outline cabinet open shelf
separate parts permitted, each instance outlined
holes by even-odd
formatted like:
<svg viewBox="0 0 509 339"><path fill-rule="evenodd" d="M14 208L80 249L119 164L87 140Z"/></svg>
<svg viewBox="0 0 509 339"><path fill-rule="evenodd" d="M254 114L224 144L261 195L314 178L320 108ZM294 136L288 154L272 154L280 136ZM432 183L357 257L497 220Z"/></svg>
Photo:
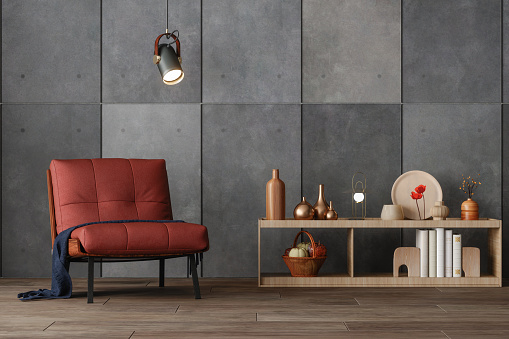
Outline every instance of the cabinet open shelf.
<svg viewBox="0 0 509 339"><path fill-rule="evenodd" d="M502 287L502 221L496 219L464 220L453 218L442 220L383 220L376 218L368 218L364 220L351 220L347 219L329 220L313 220L309 221L289 219L283 220L268 220L261 218L258 223L258 282L260 287L394 287ZM354 274L354 230L363 228L409 228L420 229L443 228L454 229L459 228L488 229L488 273L477 277L446 278L442 277L393 277L392 273L372 274ZM267 229L282 228L310 229L315 228L344 228L348 229L347 238L347 272L338 274L320 274L316 277L292 277L289 273L269 274L261 272L260 259L261 239L260 235L262 230Z"/></svg>

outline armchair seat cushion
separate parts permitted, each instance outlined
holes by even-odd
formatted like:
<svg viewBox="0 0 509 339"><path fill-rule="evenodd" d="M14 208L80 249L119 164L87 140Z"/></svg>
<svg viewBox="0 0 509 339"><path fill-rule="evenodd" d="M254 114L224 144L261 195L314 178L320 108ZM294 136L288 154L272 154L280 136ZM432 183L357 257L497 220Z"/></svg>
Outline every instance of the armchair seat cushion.
<svg viewBox="0 0 509 339"><path fill-rule="evenodd" d="M120 255L159 255L188 254L206 251L209 247L207 228L202 225L190 223L176 222L128 222L122 223L92 224L75 229L71 234L71 239L78 239L86 253L97 255L111 256Z"/></svg>

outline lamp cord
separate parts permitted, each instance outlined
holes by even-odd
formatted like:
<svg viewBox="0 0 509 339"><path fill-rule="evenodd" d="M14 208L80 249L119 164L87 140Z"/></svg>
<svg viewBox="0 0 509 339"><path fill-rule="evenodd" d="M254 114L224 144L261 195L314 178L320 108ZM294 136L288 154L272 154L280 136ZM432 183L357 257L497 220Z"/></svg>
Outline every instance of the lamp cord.
<svg viewBox="0 0 509 339"><path fill-rule="evenodd" d="M168 33L169 21L169 0L167 0L167 7L166 11L167 17L166 30L166 37L169 41L170 37L170 34L175 35L177 38L178 41L179 37L179 31L177 30L172 31L174 32ZM176 40L172 40L174 41L169 42L169 45L173 44L177 41ZM175 34L176 32L176 36Z"/></svg>
<svg viewBox="0 0 509 339"><path fill-rule="evenodd" d="M170 45L175 43L179 38L179 31L177 30L172 31L174 32L168 33L167 32L166 37L169 41L170 39L171 34L173 34L178 39L174 40L173 40L170 42L167 43L170 44Z"/></svg>

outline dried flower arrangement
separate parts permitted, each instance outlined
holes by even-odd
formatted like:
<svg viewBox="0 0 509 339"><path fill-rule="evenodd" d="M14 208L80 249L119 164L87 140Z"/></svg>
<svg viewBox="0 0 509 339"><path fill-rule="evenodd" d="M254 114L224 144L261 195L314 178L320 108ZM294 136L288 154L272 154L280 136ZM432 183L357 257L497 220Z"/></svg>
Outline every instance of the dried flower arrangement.
<svg viewBox="0 0 509 339"><path fill-rule="evenodd" d="M462 174L462 185L458 188L461 190L465 193L469 195L467 196L471 199L474 194L473 190L479 186L477 185L481 185L481 182L477 181L475 181L470 175L466 180ZM477 175L480 176L480 174Z"/></svg>

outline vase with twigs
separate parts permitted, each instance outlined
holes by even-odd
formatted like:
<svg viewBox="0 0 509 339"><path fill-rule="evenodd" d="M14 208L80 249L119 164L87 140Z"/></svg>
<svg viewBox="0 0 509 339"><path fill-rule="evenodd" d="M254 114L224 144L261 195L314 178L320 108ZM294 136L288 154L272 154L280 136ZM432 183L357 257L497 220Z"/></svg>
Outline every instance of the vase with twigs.
<svg viewBox="0 0 509 339"><path fill-rule="evenodd" d="M462 185L458 188L464 192L464 193L468 195L468 199L462 203L461 208L461 220L478 220L479 216L478 212L479 210L478 203L471 198L474 194L474 190L482 183L469 176L466 179L462 174ZM480 176L480 174L477 175Z"/></svg>

